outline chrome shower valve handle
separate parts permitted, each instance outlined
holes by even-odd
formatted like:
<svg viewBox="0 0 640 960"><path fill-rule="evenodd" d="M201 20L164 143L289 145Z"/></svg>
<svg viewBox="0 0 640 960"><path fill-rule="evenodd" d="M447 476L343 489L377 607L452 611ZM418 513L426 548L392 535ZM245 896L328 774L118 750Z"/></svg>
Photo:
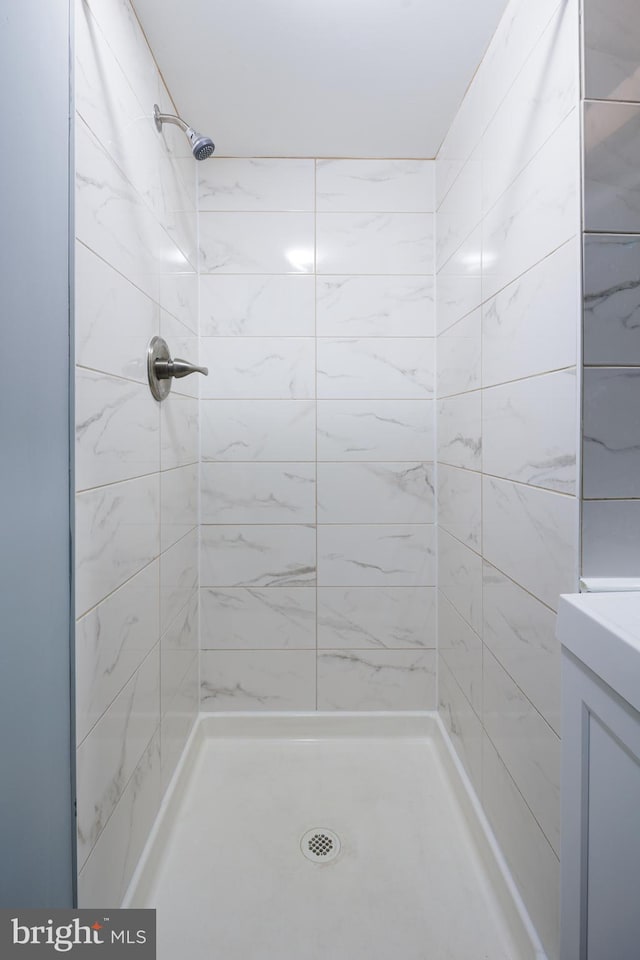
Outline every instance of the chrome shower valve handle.
<svg viewBox="0 0 640 960"><path fill-rule="evenodd" d="M195 365L185 360L178 358L171 360L155 359L154 368L157 379L161 380L173 378L182 378L194 373L200 373L208 377L208 368Z"/></svg>
<svg viewBox="0 0 640 960"><path fill-rule="evenodd" d="M160 337L155 337L150 341L147 353L147 370L150 389L153 396L156 400L161 401L167 397L171 389L171 382L173 378L182 378L193 373L199 373L208 377L208 368L199 366L179 358L172 359L166 341Z"/></svg>

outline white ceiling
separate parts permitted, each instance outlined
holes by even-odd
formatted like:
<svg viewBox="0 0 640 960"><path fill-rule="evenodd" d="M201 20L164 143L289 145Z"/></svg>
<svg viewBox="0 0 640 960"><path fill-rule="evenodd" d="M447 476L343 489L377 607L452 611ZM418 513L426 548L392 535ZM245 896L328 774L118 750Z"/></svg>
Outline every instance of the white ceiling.
<svg viewBox="0 0 640 960"><path fill-rule="evenodd" d="M506 0L217 0L134 0L134 5L179 111L190 124L214 138L219 156L434 157L506 5Z"/></svg>

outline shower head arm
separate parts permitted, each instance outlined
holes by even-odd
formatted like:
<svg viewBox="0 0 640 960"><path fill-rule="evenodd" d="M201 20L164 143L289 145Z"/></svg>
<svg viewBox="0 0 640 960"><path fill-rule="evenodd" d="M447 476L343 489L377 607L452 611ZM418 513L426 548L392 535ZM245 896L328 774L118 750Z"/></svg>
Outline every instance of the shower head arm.
<svg viewBox="0 0 640 960"><path fill-rule="evenodd" d="M185 132L191 129L181 118L175 115L165 114L161 113L158 105L154 103L154 118L156 127L159 132L161 132L163 123L171 123L180 127Z"/></svg>
<svg viewBox="0 0 640 960"><path fill-rule="evenodd" d="M161 132L164 123L169 123L177 125L185 133L190 144L193 156L197 160L204 160L211 156L215 150L215 146L212 139L200 133L176 115L166 114L161 113L158 105L154 103L154 119L157 130Z"/></svg>

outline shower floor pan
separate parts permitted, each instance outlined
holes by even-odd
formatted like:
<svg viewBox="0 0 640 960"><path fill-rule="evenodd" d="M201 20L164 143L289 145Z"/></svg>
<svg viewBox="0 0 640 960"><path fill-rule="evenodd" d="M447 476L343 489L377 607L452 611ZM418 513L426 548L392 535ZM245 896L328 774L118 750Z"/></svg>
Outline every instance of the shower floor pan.
<svg viewBox="0 0 640 960"><path fill-rule="evenodd" d="M435 717L232 717L202 715L124 901L125 905L157 908L158 960L452 960L539 960L544 957L530 924L501 870Z"/></svg>

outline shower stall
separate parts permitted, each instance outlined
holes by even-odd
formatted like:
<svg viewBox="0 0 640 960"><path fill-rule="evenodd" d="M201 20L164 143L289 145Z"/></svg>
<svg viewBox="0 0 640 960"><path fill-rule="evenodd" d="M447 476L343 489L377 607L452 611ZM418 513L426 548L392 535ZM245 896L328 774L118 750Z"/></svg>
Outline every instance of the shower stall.
<svg viewBox="0 0 640 960"><path fill-rule="evenodd" d="M584 575L632 574L637 551L623 531L637 529L633 426L620 413L636 390L631 328L637 317L637 180L628 176L640 121L622 28L637 19L626 0L497 0L473 11L474 48L419 149L410 150L412 125L376 141L365 115L349 121L350 100L336 117L337 138L319 146L307 115L297 122L269 124L269 74L254 96L265 117L244 131L241 72L218 119L198 75L237 43L238 9L215 13L196 2L170 29L149 0L76 0L73 16L73 604L73 779L77 906L156 906L160 957L175 955L188 925L190 960L208 956L213 942L224 957L369 958L441 956L559 957L560 755L560 654L554 624L560 595L577 591ZM331 10L302 12L279 0L268 7L273 37L328 32L339 77L341 30L333 31ZM422 7L390 1L371 10L366 30L404 23L409 60ZM244 36L255 77L269 52L263 6ZM181 111L215 136L216 143L181 120ZM215 36L210 62L197 44ZM325 80L326 96L352 96ZM302 52L291 52L303 77Z"/></svg>
<svg viewBox="0 0 640 960"><path fill-rule="evenodd" d="M216 135L217 154L195 165L166 85L199 62L198 52L177 66L156 17L139 2L145 38L131 6L79 2L76 11L76 638L79 904L157 903L163 949L208 896L220 902L241 883L229 845L257 883L244 889L273 956L284 950L260 905L265 883L298 890L300 917L317 899L335 916L326 874L310 877L299 844L309 830L339 838L340 854L323 865L345 893L358 885L373 904L390 898L383 865L392 855L382 832L395 839L418 892L428 880L406 854L412 835L428 861L442 857L425 830L450 831L440 812L455 802L418 793L425 813L413 816L408 772L393 756L403 750L430 780L446 780L446 761L428 756L427 742L447 741L512 871L486 902L468 889L469 917L501 916L485 947L494 956L534 955L533 925L552 957L558 929L560 747L558 646L554 639L554 613L560 593L576 589L578 570L578 350L580 318L580 163L578 3L540 4L510 3L478 52L478 68L434 158L402 159L386 138L387 156L232 156L223 115L215 126L196 103L183 110ZM209 376L175 379L165 400L150 397L144 360L148 341L160 335L170 351L206 368ZM394 776L402 784L367 830L357 828L358 807L346 797L374 798ZM417 957L435 919L415 904L404 951ZM163 850L147 847L143 867L132 877L162 803ZM219 917L233 914L230 901L207 932L233 954ZM354 931L327 956L350 956L358 941ZM170 877L191 875L178 910ZM441 873L442 890L461 891L461 875ZM204 882L213 850L221 867L212 888ZM448 840L454 862L473 863L473 855ZM198 836L208 836L202 866L194 855ZM370 942L388 955L383 925ZM465 909L452 892L445 899L456 917ZM197 832L173 835L186 818ZM367 866L375 833L379 860Z"/></svg>

